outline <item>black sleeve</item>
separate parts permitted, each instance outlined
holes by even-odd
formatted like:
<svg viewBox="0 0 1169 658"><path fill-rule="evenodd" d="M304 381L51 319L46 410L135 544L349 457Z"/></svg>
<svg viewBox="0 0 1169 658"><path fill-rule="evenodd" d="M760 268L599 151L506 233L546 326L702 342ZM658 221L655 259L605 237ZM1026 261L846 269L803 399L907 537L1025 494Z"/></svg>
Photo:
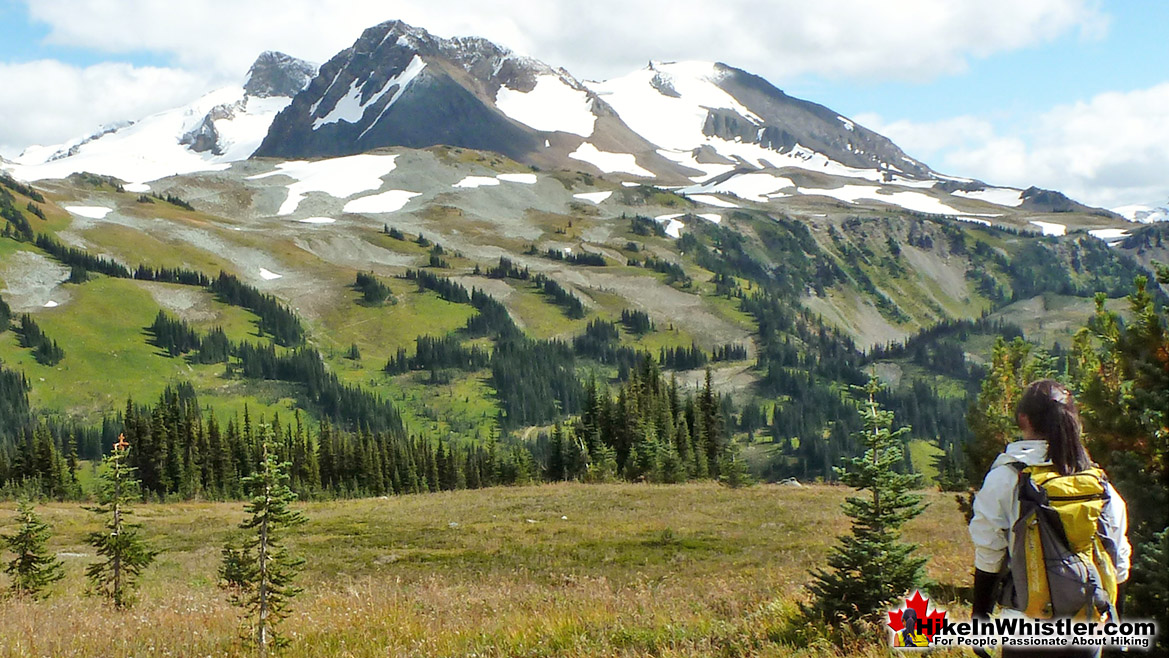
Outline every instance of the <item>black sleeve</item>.
<svg viewBox="0 0 1169 658"><path fill-rule="evenodd" d="M972 616L977 619L983 619L988 618L994 607L996 586L999 580L999 574L975 569L972 606Z"/></svg>

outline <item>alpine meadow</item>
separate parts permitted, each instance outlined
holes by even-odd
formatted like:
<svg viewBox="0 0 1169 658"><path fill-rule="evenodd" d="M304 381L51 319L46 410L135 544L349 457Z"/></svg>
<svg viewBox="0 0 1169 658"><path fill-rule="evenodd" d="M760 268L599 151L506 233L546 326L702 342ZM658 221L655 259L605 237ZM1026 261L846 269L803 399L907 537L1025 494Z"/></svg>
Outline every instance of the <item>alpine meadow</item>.
<svg viewBox="0 0 1169 658"><path fill-rule="evenodd" d="M1088 454L1126 505L1131 568L1118 607L1121 619L1158 621L1147 655L1169 656L1169 455L1169 220L1165 208L1109 207L1034 183L993 184L971 177L979 161L967 157L973 171L938 172L859 119L787 94L759 75L721 62L656 60L624 76L594 82L479 36L445 37L397 19L370 26L321 64L263 48L274 27L257 28L245 77L178 107L135 114L54 146L32 144L0 160L0 658L22 656L614 656L884 656L900 650L900 610L917 591L950 621L969 621L977 595L969 521L987 472L1023 433L1018 404L1032 381L1054 378L1075 398ZM970 655L934 644L936 656Z"/></svg>

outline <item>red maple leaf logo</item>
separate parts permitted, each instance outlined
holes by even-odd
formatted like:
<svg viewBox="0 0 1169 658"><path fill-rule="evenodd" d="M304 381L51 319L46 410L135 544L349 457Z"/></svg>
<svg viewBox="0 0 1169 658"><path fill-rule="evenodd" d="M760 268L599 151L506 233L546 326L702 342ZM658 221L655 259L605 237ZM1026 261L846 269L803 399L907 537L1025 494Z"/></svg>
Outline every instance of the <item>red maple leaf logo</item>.
<svg viewBox="0 0 1169 658"><path fill-rule="evenodd" d="M888 627L895 632L900 632L905 628L904 617L907 609L911 609L914 613L912 616L919 620L918 628L927 639L932 640L933 636L941 627L946 615L945 611L935 610L927 613L929 606L929 599L921 596L920 591L915 591L912 597L906 599L906 607L893 611L888 612L889 618Z"/></svg>

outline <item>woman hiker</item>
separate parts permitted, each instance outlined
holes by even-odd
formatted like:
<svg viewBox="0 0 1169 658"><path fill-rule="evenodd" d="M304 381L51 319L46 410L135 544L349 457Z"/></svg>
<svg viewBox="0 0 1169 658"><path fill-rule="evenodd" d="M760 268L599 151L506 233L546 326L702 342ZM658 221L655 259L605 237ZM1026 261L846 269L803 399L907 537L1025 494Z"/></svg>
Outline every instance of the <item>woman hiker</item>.
<svg viewBox="0 0 1169 658"><path fill-rule="evenodd" d="M1036 618L1077 615L1098 620L1104 617L1116 618L1129 570L1131 547L1127 539L1126 503L1092 462L1081 441L1081 425L1075 401L1066 387L1048 378L1029 385L1020 400L1015 414L1023 439L1007 445L1005 451L997 457L976 496L969 531L975 547L973 615L976 620L988 619L996 602L1003 605L1000 616L1030 616ZM1025 573L1040 567L1025 568L1024 551L1040 543L1053 554L1048 540L1058 536L1077 546L1070 550L1090 557L1088 584L1052 577L1036 581L1047 582L1050 589L1037 596L1034 583L1029 588ZM1003 658L1031 656L1096 656L1100 650L1087 647L1063 647L1055 650L1004 647ZM1036 525L1045 505L1047 520L1055 508L1066 532L1049 532L1042 543ZM1078 613L1060 612L1058 604L1070 598L1063 594L1074 591L1086 604ZM1023 537L1016 537L1016 527L1022 512L1027 517L1018 528Z"/></svg>

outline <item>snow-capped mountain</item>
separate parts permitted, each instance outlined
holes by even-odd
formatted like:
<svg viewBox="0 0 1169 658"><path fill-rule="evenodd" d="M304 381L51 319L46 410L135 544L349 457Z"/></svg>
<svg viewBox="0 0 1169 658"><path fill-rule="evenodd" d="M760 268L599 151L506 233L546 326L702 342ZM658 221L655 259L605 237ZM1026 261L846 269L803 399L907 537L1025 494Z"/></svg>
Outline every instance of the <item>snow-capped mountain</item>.
<svg viewBox="0 0 1169 658"><path fill-rule="evenodd" d="M727 204L817 197L839 205L888 206L926 213L952 215L983 223L1006 212L1036 213L1069 212L1107 213L1081 205L1055 191L994 187L976 180L941 175L908 155L887 138L822 105L791 97L760 77L725 64L704 62L651 62L648 67L606 82L580 82L568 72L475 37L445 39L399 21L388 21L365 30L355 42L319 68L279 53L265 53L255 62L245 85L216 91L187 106L139 120L105 127L90 137L59 146L31 148L6 168L23 179L61 178L78 171L112 175L138 188L168 175L226 168L232 162L255 156L302 160L352 155L387 147L421 148L445 145L497 152L538 168L580 170L682 189L684 193Z"/></svg>
<svg viewBox="0 0 1169 658"><path fill-rule="evenodd" d="M1142 223L1169 222L1169 204L1161 206L1152 206L1140 204L1135 204L1115 208L1112 210L1130 221Z"/></svg>
<svg viewBox="0 0 1169 658"><path fill-rule="evenodd" d="M391 21L367 29L355 43L325 64L312 82L274 122L256 156L301 157L350 155L388 146L426 147L441 144L494 151L524 162L554 166L572 163L564 157L581 150L586 137L593 142L583 153L620 151L618 158L627 162L626 171L650 176L671 171L671 164L654 153L654 147L624 125L596 95L565 71L513 53L489 41L476 37L445 39L398 21ZM658 173L633 166L639 154Z"/></svg>
<svg viewBox="0 0 1169 658"><path fill-rule="evenodd" d="M922 179L931 178L931 169L907 156L891 141L820 105L788 96L762 78L721 63L697 62L655 63L618 79L587 84L634 130L659 147L659 154L711 178L745 166L750 169L796 167L853 176L862 170L883 174L886 179L896 175Z"/></svg>
<svg viewBox="0 0 1169 658"><path fill-rule="evenodd" d="M603 172L664 179L672 182L699 181L745 169L794 167L889 182L898 176L918 180L934 178L930 168L907 156L889 140L820 105L790 97L760 77L723 64L696 62L651 64L648 68L608 82L582 83L566 71L511 52L481 38L442 39L396 20L367 29L355 44L326 63L316 78L275 121L257 156L298 157L349 155L387 146L421 147L444 144L496 151L530 164L582 167L588 164Z"/></svg>
<svg viewBox="0 0 1169 658"><path fill-rule="evenodd" d="M103 127L91 135L62 145L29 147L9 167L17 177L29 180L64 177L82 171L114 176L127 182L130 190L146 190L147 182L171 175L226 168L230 163L250 157L266 135L273 119L309 81L315 73L316 66L281 53L265 52L253 63L244 86L227 87L212 92L186 106L166 111L135 121L125 121Z"/></svg>
<svg viewBox="0 0 1169 658"><path fill-rule="evenodd" d="M787 197L817 195L848 203L875 202L927 213L969 215L992 212L997 204L1019 207L1027 202L1021 190L990 187L977 181L942 176L904 153L892 141L821 105L788 96L762 78L724 64L700 62L656 63L623 77L603 82L580 82L567 71L509 51L482 38L443 39L397 20L368 28L354 44L323 65L318 75L276 119L256 155L286 158L336 157L396 146L419 148L442 144L493 151L540 168L577 169L683 187L687 193L730 194L761 203Z"/></svg>

